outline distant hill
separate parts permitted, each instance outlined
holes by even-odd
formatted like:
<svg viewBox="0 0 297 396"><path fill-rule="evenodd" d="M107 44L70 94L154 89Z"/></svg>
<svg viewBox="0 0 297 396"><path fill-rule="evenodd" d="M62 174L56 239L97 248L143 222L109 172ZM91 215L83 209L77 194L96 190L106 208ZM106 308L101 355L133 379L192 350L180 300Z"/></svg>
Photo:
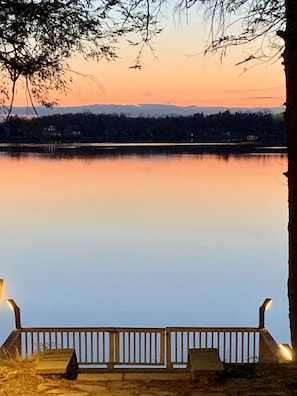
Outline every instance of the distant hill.
<svg viewBox="0 0 297 396"><path fill-rule="evenodd" d="M244 108L212 107L185 106L181 106L161 104L150 104L128 105L106 104L95 104L90 105L67 107L61 107L57 106L52 109L37 106L36 108L39 116L41 116L58 114L79 113L89 112L95 114L124 114L127 116L136 117L140 116L145 117L164 117L173 115L188 116L197 113L204 113L205 115L214 114L228 110L232 113L239 112L257 112L259 111L264 112L279 113L284 111L284 107L270 108ZM23 115L34 114L31 108L23 107L14 107L12 113L14 114Z"/></svg>

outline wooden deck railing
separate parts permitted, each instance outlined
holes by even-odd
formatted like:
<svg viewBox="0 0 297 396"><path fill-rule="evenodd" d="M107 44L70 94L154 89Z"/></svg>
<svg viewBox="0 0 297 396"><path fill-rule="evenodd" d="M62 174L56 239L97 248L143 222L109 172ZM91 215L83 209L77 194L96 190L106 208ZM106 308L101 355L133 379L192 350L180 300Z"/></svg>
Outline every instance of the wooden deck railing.
<svg viewBox="0 0 297 396"><path fill-rule="evenodd" d="M42 350L57 348L75 348L78 361L80 365L86 365L106 366L110 368L117 366L165 366L165 329L161 328L81 328L78 327L74 328L22 328L22 353L25 355L31 355Z"/></svg>
<svg viewBox="0 0 297 396"><path fill-rule="evenodd" d="M29 356L48 349L65 348L75 348L78 362L80 366L89 366L107 368L111 369L117 367L150 367L171 368L186 367L188 362L188 350L195 348L217 348L222 362L229 363L245 363L261 361L276 361L278 357L278 346L266 328L262 329L255 327L180 327L151 328L75 327L35 327L16 329L12 332L0 349L0 356L10 356L18 353L23 356Z"/></svg>
<svg viewBox="0 0 297 396"><path fill-rule="evenodd" d="M201 328L195 328L189 327L187 328L167 328L167 364L172 367L178 365L186 365L188 361L188 350L191 348L217 348L219 352L220 358L224 363L234 363L255 362L259 360L260 344L260 333L258 328L211 328L207 327Z"/></svg>
<svg viewBox="0 0 297 396"><path fill-rule="evenodd" d="M78 362L80 366L102 367L111 369L117 367L148 367L173 368L186 367L188 362L188 350L194 348L217 348L221 360L226 363L244 363L255 362L263 360L270 361L276 360L277 352L277 345L267 329L234 327L230 328L208 327L178 327L156 328L86 328L78 327L68 328L63 327L59 328L21 328L18 340L14 343L20 349L20 353L24 356L32 355L48 349L63 348L75 348Z"/></svg>

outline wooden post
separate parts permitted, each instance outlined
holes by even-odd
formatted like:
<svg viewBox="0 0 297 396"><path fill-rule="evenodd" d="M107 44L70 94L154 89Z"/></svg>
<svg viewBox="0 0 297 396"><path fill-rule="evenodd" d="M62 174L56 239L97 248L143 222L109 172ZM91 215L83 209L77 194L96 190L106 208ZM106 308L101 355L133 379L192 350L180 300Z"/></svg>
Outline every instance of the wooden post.
<svg viewBox="0 0 297 396"><path fill-rule="evenodd" d="M3 344L0 349L0 357L1 359L14 358L21 356L22 352L21 345L21 329L17 329L15 328L8 337Z"/></svg>
<svg viewBox="0 0 297 396"><path fill-rule="evenodd" d="M278 360L278 346L274 339L273 338L266 328L262 328L264 329L260 329L259 351L259 361L262 362L277 362Z"/></svg>
<svg viewBox="0 0 297 396"><path fill-rule="evenodd" d="M173 367L173 365L171 361L171 334L170 330L166 329L166 334L165 332L166 340L166 368L168 369L172 369Z"/></svg>
<svg viewBox="0 0 297 396"><path fill-rule="evenodd" d="M108 369L112 369L114 368L115 356L115 335L114 331L110 331L109 334L109 364L108 362L107 367Z"/></svg>
<svg viewBox="0 0 297 396"><path fill-rule="evenodd" d="M165 356L165 345L166 329L164 333L163 330L160 334L160 364L165 364L166 367Z"/></svg>

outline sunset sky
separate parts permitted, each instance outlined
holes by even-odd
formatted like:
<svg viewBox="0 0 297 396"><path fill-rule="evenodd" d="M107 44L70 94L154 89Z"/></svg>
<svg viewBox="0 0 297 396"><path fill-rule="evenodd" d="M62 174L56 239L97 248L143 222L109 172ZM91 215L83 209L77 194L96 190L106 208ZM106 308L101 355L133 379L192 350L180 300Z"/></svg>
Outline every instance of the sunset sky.
<svg viewBox="0 0 297 396"><path fill-rule="evenodd" d="M263 63L245 70L246 65L234 66L252 53L246 48L239 47L228 50L226 58L221 62L218 55L203 57L204 46L208 37L209 27L201 15L193 9L188 19L184 18L180 21L177 16L173 17L171 12L164 16L163 26L165 30L154 39L155 54L147 48L144 53L142 70L136 70L128 67L132 65L138 50L122 42L119 46L119 60L109 63L105 61L87 63L78 57L73 60L71 65L74 70L91 76L88 78L73 74L74 84L67 96L55 97L61 106L71 106L95 104L172 104L182 106L191 105L206 106L247 107L281 107L285 100L285 84L283 68L280 60ZM20 90L16 105L27 105Z"/></svg>

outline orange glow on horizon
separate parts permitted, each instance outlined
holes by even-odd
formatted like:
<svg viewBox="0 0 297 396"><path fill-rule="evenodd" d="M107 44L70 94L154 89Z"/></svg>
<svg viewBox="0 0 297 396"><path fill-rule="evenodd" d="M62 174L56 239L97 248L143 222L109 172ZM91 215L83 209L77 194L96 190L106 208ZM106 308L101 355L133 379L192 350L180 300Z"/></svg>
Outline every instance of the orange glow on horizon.
<svg viewBox="0 0 297 396"><path fill-rule="evenodd" d="M124 105L153 104L169 104L181 106L195 105L202 107L214 107L218 106L251 108L256 107L268 108L273 107L282 107L285 101L285 77L281 60L273 63L267 62L251 65L243 63L235 66L248 56L248 52L241 47L229 49L225 58L221 61L218 56L205 56L201 54L205 45L202 41L204 32L197 32L197 25L185 27L181 29L171 29L155 39L155 54L146 49L143 58L142 71L129 68L134 62L138 50L125 45L119 47L119 57L114 63L103 60L98 63L94 62L88 62L77 56L71 62L71 68L78 73L71 73L72 83L67 96L53 94L52 98L58 101L59 106L73 106L97 104L120 104ZM20 88L14 104L26 106L28 102Z"/></svg>
<svg viewBox="0 0 297 396"><path fill-rule="evenodd" d="M201 72L202 78L193 79L188 78L196 72L192 68L187 71L187 75L182 76L180 71L176 75L167 73L167 81L165 70L161 68L159 78L152 69L138 71L119 68L121 75L114 78L113 70L118 66L110 64L110 73L102 68L105 72L100 80L96 81L96 71L91 69L91 65L87 65L90 69L89 77L77 76L75 83L71 85L67 96L53 94L52 98L58 102L58 106L77 106L99 104L137 105L144 104L167 104L181 106L216 107L220 106L249 108L258 107L266 108L283 106L285 101L285 88L283 71L279 72L276 67L268 74L269 78L265 78L265 68L259 68L259 74L254 71L247 71L242 75L238 76L237 68L229 69L219 69L213 71ZM16 97L15 106L28 106L28 101L21 90Z"/></svg>

